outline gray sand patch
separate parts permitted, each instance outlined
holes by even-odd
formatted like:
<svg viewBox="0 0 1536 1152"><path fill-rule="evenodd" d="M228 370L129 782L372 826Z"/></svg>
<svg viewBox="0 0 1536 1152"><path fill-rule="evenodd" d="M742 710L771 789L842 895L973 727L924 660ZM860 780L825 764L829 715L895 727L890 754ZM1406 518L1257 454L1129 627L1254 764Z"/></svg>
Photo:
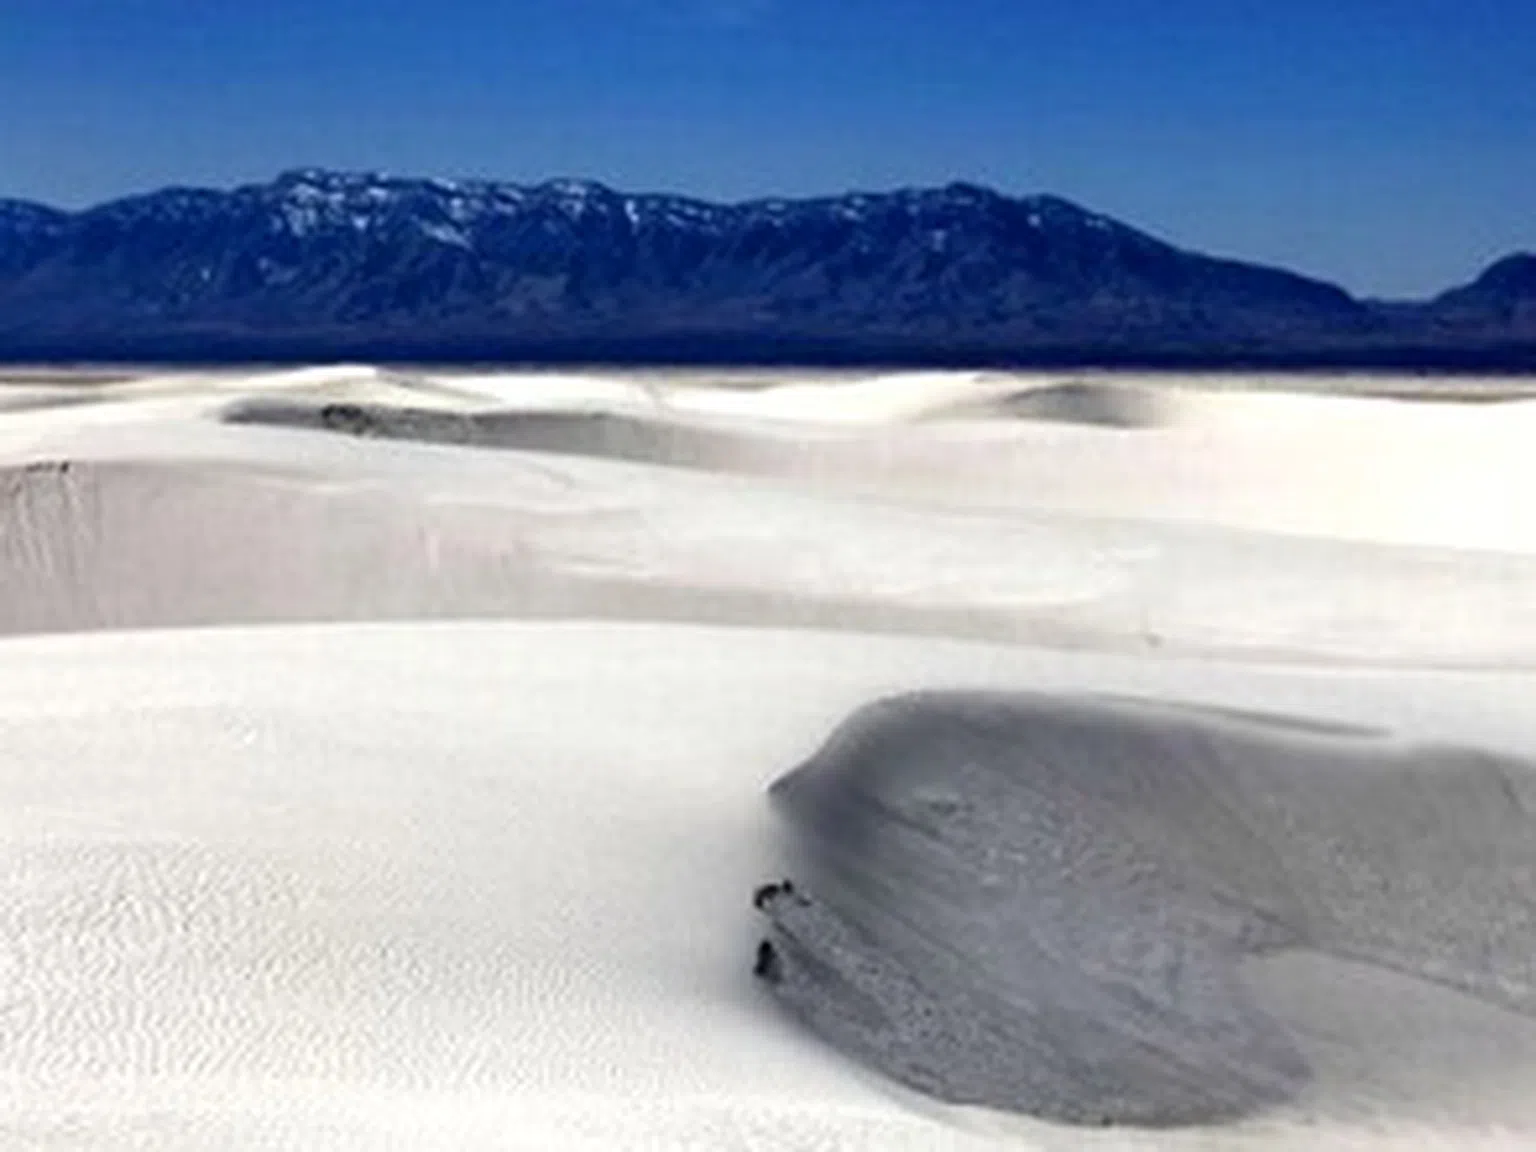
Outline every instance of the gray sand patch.
<svg viewBox="0 0 1536 1152"><path fill-rule="evenodd" d="M1150 388L1114 383L1083 381L1068 382L1018 390L1004 396L957 406L945 415L954 417L1019 419L1129 429L1155 427L1170 422L1170 401Z"/></svg>
<svg viewBox="0 0 1536 1152"><path fill-rule="evenodd" d="M1501 1008L1536 1015L1536 766L1467 748L1410 746L1381 736L1203 708L1089 698L935 693L889 699L859 710L811 759L774 785L771 796L792 831L798 856L796 884L764 888L757 899L772 925L758 968L782 1001L832 1043L905 1083L952 1103L1007 1109L1074 1124L1178 1125L1233 1120L1297 1098L1312 1076L1292 1031L1264 1011L1244 980L1243 966L1287 952L1334 957L1437 983Z"/></svg>
<svg viewBox="0 0 1536 1152"><path fill-rule="evenodd" d="M748 436L603 411L454 411L353 403L310 404L253 400L231 407L224 415L226 421L334 432L352 436L458 446L604 458L638 463L705 470L750 470L758 442Z"/></svg>

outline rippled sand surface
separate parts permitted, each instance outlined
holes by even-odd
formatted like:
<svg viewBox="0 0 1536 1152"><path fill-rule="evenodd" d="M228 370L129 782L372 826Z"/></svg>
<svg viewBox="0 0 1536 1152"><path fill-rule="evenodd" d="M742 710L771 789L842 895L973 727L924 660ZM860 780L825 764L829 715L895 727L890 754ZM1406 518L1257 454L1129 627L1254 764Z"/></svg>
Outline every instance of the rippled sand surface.
<svg viewBox="0 0 1536 1152"><path fill-rule="evenodd" d="M1536 755L1536 524L1521 509L1535 471L1536 409L1518 398L1465 406L1358 394L1426 390L1409 380L1281 393L1272 381L917 375L729 381L690 376L463 374L344 366L299 371L0 375L0 860L0 1145L104 1148L940 1148L1523 1147L1535 1139L1536 1038L1524 1013L1357 954L1279 951L1243 966L1248 995L1286 1026L1309 1076L1282 1100L1214 1127L1096 1133L925 1101L799 1026L750 972L763 927L751 891L796 866L766 791L867 703L918 690L1120 695L1379 729L1401 744L1467 747L1514 760ZM1439 804L1377 828L1410 874Z"/></svg>

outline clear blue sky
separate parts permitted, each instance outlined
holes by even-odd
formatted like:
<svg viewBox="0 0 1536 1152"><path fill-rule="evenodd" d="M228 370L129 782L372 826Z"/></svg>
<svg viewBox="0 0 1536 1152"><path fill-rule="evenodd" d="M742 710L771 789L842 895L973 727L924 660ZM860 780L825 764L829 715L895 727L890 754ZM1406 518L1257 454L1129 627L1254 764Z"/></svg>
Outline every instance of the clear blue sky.
<svg viewBox="0 0 1536 1152"><path fill-rule="evenodd" d="M523 180L586 175L624 188L685 191L720 198L829 192L972 179L1012 192L1053 191L1191 247L1287 264L1369 294L1422 294L1466 278L1492 257L1536 244L1536 2L1522 0L0 0L0 194L75 206L172 183L231 185L304 165Z"/></svg>

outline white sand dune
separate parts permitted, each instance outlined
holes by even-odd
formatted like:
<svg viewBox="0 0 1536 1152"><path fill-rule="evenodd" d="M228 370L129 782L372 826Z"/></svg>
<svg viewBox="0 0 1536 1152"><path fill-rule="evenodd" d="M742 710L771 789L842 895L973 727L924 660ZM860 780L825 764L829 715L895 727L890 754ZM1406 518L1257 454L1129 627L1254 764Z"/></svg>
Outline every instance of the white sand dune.
<svg viewBox="0 0 1536 1152"><path fill-rule="evenodd" d="M568 423L545 422L547 450L768 476L853 495L1001 511L1026 510L1192 522L1341 539L1536 552L1536 532L1518 506L1519 478L1529 475L1528 446L1536 435L1536 399L1483 404L1413 403L1360 396L1250 392L1147 380L1069 381L938 375L832 384L810 382L746 391L652 384L610 388L607 398L590 378L577 378L563 407L552 402L559 385L547 378L504 381L492 401L456 410L466 422L483 421L477 443L493 447L500 433L513 447L538 450L540 433L508 418L527 412L613 416L607 424L588 420L585 438ZM303 405L306 395L290 388L282 398ZM372 434L391 434L381 419ZM1377 385L1407 389L1409 380Z"/></svg>
<svg viewBox="0 0 1536 1152"><path fill-rule="evenodd" d="M307 468L275 451L242 461L45 462L0 471L7 529L0 537L0 632L147 627L237 622L468 616L650 617L744 624L794 624L1016 640L1069 648L1140 648L1176 654L1227 653L1468 666L1536 666L1536 558L1278 539L1254 533L899 507L590 461L494 457L457 469L451 451L399 446L353 465L311 450Z"/></svg>
<svg viewBox="0 0 1536 1152"><path fill-rule="evenodd" d="M1492 666L1536 663L1536 523L1516 508L1533 462L1515 453L1532 411L1524 405L1462 407L1300 397L1180 393L1157 401L1188 412L1173 423L1132 430L1027 421L899 424L849 437L812 424L791 435L754 420L710 422L594 411L594 391L578 380L572 410L552 412L549 380L531 382L532 410L503 406L476 447L418 442L445 437L425 406L382 403L379 372L345 368L173 389L159 382L147 397L12 415L0 423L0 475L8 515L0 546L0 631L298 620L463 616L639 616L712 622L818 625L1095 647ZM218 420L235 403L243 412L325 410L339 395L383 427L380 435L232 424ZM454 383L389 387L447 396ZM497 428L521 448L495 450Z"/></svg>
<svg viewBox="0 0 1536 1152"><path fill-rule="evenodd" d="M1075 379L929 374L830 382L802 381L737 390L647 377L437 374L345 366L241 375L227 372L174 374L85 386L54 382L41 389L51 396L91 394L90 410L13 412L0 432L0 449L28 438L69 438L86 430L206 416L230 406L280 403L299 409L344 404L480 419L525 414L607 416L640 422L635 450L648 461L747 472L859 495L1001 510L1025 509L1196 522L1361 540L1532 551L1536 542L1514 502L1536 420L1536 401L1513 399L1500 403L1406 403L1357 395L1363 388L1443 394L1447 387L1410 380L1327 378L1304 381L1312 389L1339 388L1351 395L1238 390L1239 381L1120 377ZM0 402L18 406L38 400L38 381L9 388L0 374ZM599 437L559 448L602 456L613 447ZM1147 419L1101 419L1104 409L1141 410ZM1512 396L1533 394L1517 381L1501 385ZM1493 386L1466 382L1466 395L1480 395Z"/></svg>
<svg viewBox="0 0 1536 1152"><path fill-rule="evenodd" d="M778 867L762 788L865 699L919 684L1147 692L1386 725L1414 734L1534 750L1529 676L1324 673L1041 653L927 641L636 626L465 624L206 631L21 639L0 646L3 818L5 1043L0 1045L0 1131L37 1146L538 1148L979 1147L1002 1121L940 1122L799 1034L750 981L751 887ZM1284 961L1264 973L1265 997L1302 1017L1304 1048L1336 1074L1294 1110L1213 1134L1104 1137L1104 1147L1259 1147L1301 1139L1344 1148L1394 1138L1402 1148L1438 1129L1449 1142L1536 1130L1527 1095L1508 1088L1536 1070L1536 1024L1411 982ZM1083 1133L1009 1121L1018 1147L1084 1147ZM1358 1060L1385 1043L1385 1069Z"/></svg>
<svg viewBox="0 0 1536 1152"><path fill-rule="evenodd" d="M1288 1022L1317 1074L1314 1090L1270 1115L1209 1131L1101 1134L939 1109L904 1095L800 1032L752 982L753 887L784 865L762 793L853 709L888 692L950 687L1117 692L1350 722L1536 756L1536 521L1522 507L1536 474L1536 407L1521 401L1468 405L1242 392L1239 381L1087 381L968 374L722 384L704 377L470 374L344 366L294 371L0 377L0 633L0 1065L0 1145L104 1148L944 1148L1525 1147L1535 1140L1536 1023L1440 987L1326 957L1282 955L1251 970L1256 996ZM327 429L227 419L337 410L385 424Z"/></svg>
<svg viewBox="0 0 1536 1152"><path fill-rule="evenodd" d="M836 1046L944 1099L1090 1124L1211 1125L1261 1113L1320 1089L1284 1017L1243 986L1252 962L1311 957L1416 978L1516 1012L1536 1026L1536 760L1446 740L1405 740L1398 730L1265 713L1095 694L926 692L888 697L859 710L809 758L774 784L772 796L800 848L787 882L757 894L769 935L758 967L777 996Z"/></svg>

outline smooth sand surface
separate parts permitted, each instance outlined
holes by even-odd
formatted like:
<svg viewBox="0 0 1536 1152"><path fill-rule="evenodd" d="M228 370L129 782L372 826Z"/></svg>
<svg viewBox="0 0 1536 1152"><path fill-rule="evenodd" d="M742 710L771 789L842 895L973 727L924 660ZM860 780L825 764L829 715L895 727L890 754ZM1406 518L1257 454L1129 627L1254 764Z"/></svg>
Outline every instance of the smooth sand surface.
<svg viewBox="0 0 1536 1152"><path fill-rule="evenodd" d="M0 458L35 457L50 444L57 455L112 453L129 424L138 426L138 452L161 430L159 450L176 451L183 425L225 416L247 419L282 413L287 423L318 420L320 409L341 406L369 411L377 434L392 434L380 411L414 410L423 418L392 433L431 436L432 416L451 438L469 427L484 445L503 437L514 447L602 457L618 451L645 460L767 477L815 492L970 510L1054 512L1209 525L1360 541L1536 553L1536 529L1522 513L1518 497L1533 468L1527 448L1536 432L1536 399L1474 404L1411 402L1347 395L1239 390L1240 381L1115 377L1088 380L956 374L923 374L837 382L808 380L744 389L640 377L413 374L344 366L259 374L164 375L92 387L92 412L37 410L12 414L0 429ZM1149 420L1068 419L1073 408L1151 412ZM1445 387L1379 377L1370 386L1439 394ZM1357 391L1364 385L1349 378L1306 378L1307 388Z"/></svg>
<svg viewBox="0 0 1536 1152"><path fill-rule="evenodd" d="M1289 950L1244 961L1240 976L1259 1011L1282 1023L1308 1073L1265 1106L1214 1128L1096 1133L940 1104L906 1091L800 1027L750 974L763 923L750 896L800 862L771 816L765 790L863 706L890 694L951 689L1114 695L1217 706L1234 726L1279 711L1328 734L1343 725L1521 759L1536 755L1536 524L1522 509L1536 471L1536 408L1523 401L1463 405L1276 393L1275 382L930 374L721 383L699 375L480 374L342 367L0 379L0 988L0 1144L54 1148L943 1148L1522 1147L1536 1139L1536 1032L1517 1006L1354 950ZM1414 819L1369 826L1411 867L1426 836Z"/></svg>
<svg viewBox="0 0 1536 1152"><path fill-rule="evenodd" d="M0 418L0 488L7 510L0 550L0 629L7 632L264 621L485 616L635 617L906 632L1093 648L1494 666L1536 664L1536 522L1518 509L1536 462L1524 446L1536 433L1535 408L1522 404L1471 406L1173 390L1152 397L1168 419L1137 429L1030 419L939 419L959 395L1017 397L1018 379L883 380L908 407L871 402L872 385L797 384L715 396L714 406L756 404L751 416L702 415L704 387L574 377L563 400L556 379L533 377L518 400L518 376L413 379L347 366L251 377L158 378L100 389L97 401ZM814 400L838 387L854 388L818 423ZM937 395L921 420L910 412L926 388ZM1148 390L1136 380L1102 388Z"/></svg>

